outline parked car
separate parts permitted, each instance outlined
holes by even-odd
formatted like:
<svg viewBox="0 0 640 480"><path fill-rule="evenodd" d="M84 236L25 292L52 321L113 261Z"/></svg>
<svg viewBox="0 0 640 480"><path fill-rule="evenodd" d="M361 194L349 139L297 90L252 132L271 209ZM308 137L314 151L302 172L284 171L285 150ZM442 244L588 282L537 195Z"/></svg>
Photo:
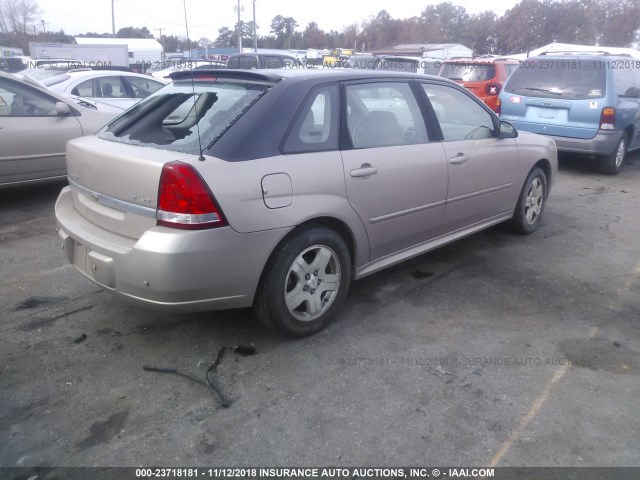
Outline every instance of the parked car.
<svg viewBox="0 0 640 480"><path fill-rule="evenodd" d="M84 135L93 134L116 115L104 113L83 102L79 104L70 99L51 92L33 82L22 80L13 75L0 72L0 186L15 185L25 183L65 178L66 174L65 155L65 147L68 140Z"/></svg>
<svg viewBox="0 0 640 480"><path fill-rule="evenodd" d="M498 97L504 85L511 74L518 66L518 60L499 58L479 58L475 59L448 60L443 62L439 76L453 80L459 83L469 90L479 98L495 112L498 112Z"/></svg>
<svg viewBox="0 0 640 480"><path fill-rule="evenodd" d="M415 73L436 75L438 74L440 62L436 59L434 59L423 57L399 56L395 55L385 55L380 57L375 67L376 70L395 71L401 71Z"/></svg>
<svg viewBox="0 0 640 480"><path fill-rule="evenodd" d="M364 69L374 70L380 59L377 55L351 55L344 65L346 69L347 68Z"/></svg>
<svg viewBox="0 0 640 480"><path fill-rule="evenodd" d="M595 54L554 54L527 59L514 73L507 83L500 96L501 117L514 123L519 129L546 135L555 140L559 151L576 153L599 157L600 170L607 174L618 174L629 151L640 149L640 76L639 61L630 57Z"/></svg>
<svg viewBox="0 0 640 480"><path fill-rule="evenodd" d="M65 74L69 72L84 71L108 71L112 72L121 71L129 72L129 68L118 66L83 66L87 63L78 61L76 62L61 62L54 64L45 64L41 66L33 67L22 70L17 73L18 76L27 76L42 83L45 79Z"/></svg>
<svg viewBox="0 0 640 480"><path fill-rule="evenodd" d="M227 68L232 69L270 69L293 68L304 68L304 65L298 60L292 56L282 54L266 53L240 53L230 55L227 61Z"/></svg>
<svg viewBox="0 0 640 480"><path fill-rule="evenodd" d="M400 71L417 73L420 66L420 57L396 56L384 55L386 56L380 56L379 60L375 68L376 70L395 71Z"/></svg>
<svg viewBox="0 0 640 480"><path fill-rule="evenodd" d="M151 76L159 80L170 81L170 76L173 72L185 70L192 70L218 68L226 68L226 63L222 62L207 60L195 60L183 59L179 61L170 62L168 67L164 69L151 72Z"/></svg>
<svg viewBox="0 0 640 480"><path fill-rule="evenodd" d="M15 73L25 69L27 66L27 62L24 57L20 56L12 57L6 57L0 56L0 71L8 73Z"/></svg>
<svg viewBox="0 0 640 480"><path fill-rule="evenodd" d="M89 71L92 69L73 66L63 66L59 67L47 66L34 68L28 68L20 71L15 74L21 77L27 76L40 82L47 78L63 75L70 71Z"/></svg>
<svg viewBox="0 0 640 480"><path fill-rule="evenodd" d="M223 70L174 73L172 83L125 112L94 136L69 142L67 153L70 186L62 191L55 206L59 234L69 261L77 270L105 288L139 304L183 312L253 306L258 317L270 328L295 336L309 335L324 327L346 297L351 279L358 279L501 222L509 221L517 231L528 234L538 228L557 167L555 143L542 136L518 132L463 88L445 79L395 72L310 70L253 71Z"/></svg>
<svg viewBox="0 0 640 480"><path fill-rule="evenodd" d="M66 95L72 95L107 104L125 110L165 85L166 81L155 79L149 76L130 72L98 70L83 70L79 71L70 71L64 74L42 79L41 83L53 91Z"/></svg>

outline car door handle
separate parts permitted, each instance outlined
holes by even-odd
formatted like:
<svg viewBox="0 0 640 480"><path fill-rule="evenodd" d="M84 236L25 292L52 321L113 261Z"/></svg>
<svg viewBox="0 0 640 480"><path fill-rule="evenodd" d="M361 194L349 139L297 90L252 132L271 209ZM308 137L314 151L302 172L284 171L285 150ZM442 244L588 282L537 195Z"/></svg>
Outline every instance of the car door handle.
<svg viewBox="0 0 640 480"><path fill-rule="evenodd" d="M360 168L352 170L351 169L350 175L353 177L363 177L372 175L377 173L378 172L378 168L369 164L363 164Z"/></svg>
<svg viewBox="0 0 640 480"><path fill-rule="evenodd" d="M454 157L450 158L449 161L452 164L462 164L468 161L469 157L460 153L459 153Z"/></svg>

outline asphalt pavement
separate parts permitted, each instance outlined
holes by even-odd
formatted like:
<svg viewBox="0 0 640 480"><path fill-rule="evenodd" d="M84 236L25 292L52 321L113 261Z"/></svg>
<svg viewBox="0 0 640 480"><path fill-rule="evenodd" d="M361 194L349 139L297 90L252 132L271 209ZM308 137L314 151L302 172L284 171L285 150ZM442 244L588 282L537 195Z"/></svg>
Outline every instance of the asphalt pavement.
<svg viewBox="0 0 640 480"><path fill-rule="evenodd" d="M248 310L181 315L161 313L129 305L83 277L67 264L56 233L53 205L63 183L0 190L0 466L423 466L640 466L640 418L637 407L640 390L640 157L635 153L619 176L604 176L580 159L564 159L539 231L529 236L514 235L501 225L354 283L343 311L327 330L301 341L284 338L263 328ZM211 377L231 405L223 409L209 387L184 376L144 370L143 365L176 369L202 379L224 346L227 350Z"/></svg>

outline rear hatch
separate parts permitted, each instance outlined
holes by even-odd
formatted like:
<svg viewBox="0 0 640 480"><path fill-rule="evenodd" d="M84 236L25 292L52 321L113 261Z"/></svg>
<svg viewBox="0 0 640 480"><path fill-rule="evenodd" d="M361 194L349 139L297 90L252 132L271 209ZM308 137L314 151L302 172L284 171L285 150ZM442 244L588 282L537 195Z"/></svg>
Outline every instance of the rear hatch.
<svg viewBox="0 0 640 480"><path fill-rule="evenodd" d="M67 149L67 167L75 208L86 220L113 234L135 239L157 224L158 195L163 169L167 163L178 161L197 167L201 149L206 150L255 102L273 85L265 80L219 78L211 73L203 73L194 81L175 81L128 110L109 124L94 137L86 137L69 142Z"/></svg>
<svg viewBox="0 0 640 480"><path fill-rule="evenodd" d="M67 143L67 170L73 197L74 208L85 219L109 232L137 240L146 230L156 225L156 212L159 180L163 165L167 162L180 159L186 156L175 152L158 150L117 143L94 137L83 137Z"/></svg>
<svg viewBox="0 0 640 480"><path fill-rule="evenodd" d="M531 132L564 137L587 139L596 136L599 127L601 111L606 106L606 69L597 67L595 62L570 59L534 59L526 62L511 75L501 94L501 118L513 123L519 128Z"/></svg>

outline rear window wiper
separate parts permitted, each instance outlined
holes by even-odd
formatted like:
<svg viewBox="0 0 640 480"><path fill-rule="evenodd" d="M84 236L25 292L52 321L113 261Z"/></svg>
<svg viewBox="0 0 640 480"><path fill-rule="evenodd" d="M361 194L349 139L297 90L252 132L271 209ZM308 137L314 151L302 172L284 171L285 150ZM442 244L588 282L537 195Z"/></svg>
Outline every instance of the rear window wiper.
<svg viewBox="0 0 640 480"><path fill-rule="evenodd" d="M562 95L563 94L562 92L554 91L550 89L539 88L533 87L525 87L522 89L532 91L536 91L558 95Z"/></svg>

